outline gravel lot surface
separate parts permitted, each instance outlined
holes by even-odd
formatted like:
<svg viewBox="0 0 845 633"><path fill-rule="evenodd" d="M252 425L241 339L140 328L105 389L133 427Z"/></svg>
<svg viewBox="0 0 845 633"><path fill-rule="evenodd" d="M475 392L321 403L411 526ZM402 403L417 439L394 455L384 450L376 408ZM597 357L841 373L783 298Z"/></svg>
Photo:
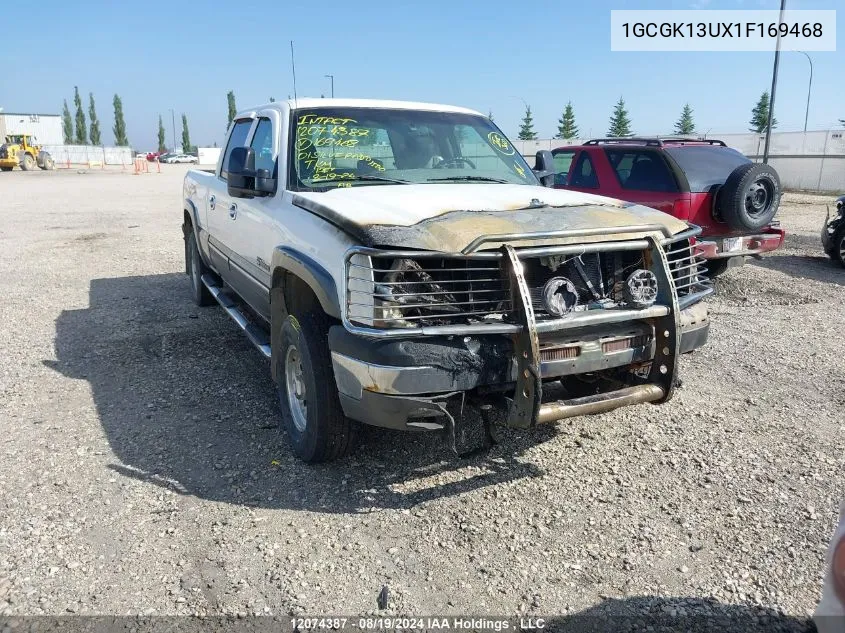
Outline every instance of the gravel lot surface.
<svg viewBox="0 0 845 633"><path fill-rule="evenodd" d="M678 616L716 612L800 631L819 598L824 555L845 487L843 451L845 272L831 264L820 250L819 233L829 196L787 194L779 217L790 235L784 250L724 275L710 304L713 320L710 344L682 360L683 387L666 407L642 406L559 423L532 434L512 434L489 454L463 461L453 458L438 437L369 430L353 458L312 468L293 459L281 432L269 367L219 308L197 309L190 301L180 232L182 166L163 165L161 175L90 171L16 172L0 175L0 282L4 298L0 312L0 614L451 614L560 615L628 610ZM379 612L376 599L383 586L389 587L388 608Z"/></svg>

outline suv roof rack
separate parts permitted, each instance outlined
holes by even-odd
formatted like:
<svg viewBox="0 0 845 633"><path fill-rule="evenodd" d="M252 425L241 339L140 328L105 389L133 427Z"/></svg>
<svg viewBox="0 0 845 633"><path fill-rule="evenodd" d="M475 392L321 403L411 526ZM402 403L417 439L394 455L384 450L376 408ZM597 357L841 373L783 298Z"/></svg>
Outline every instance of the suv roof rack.
<svg viewBox="0 0 845 633"><path fill-rule="evenodd" d="M683 143L716 145L725 147L727 146L723 141L716 139L703 139L680 137L653 138L635 137L615 137L611 138L592 139L585 142L584 146L591 146L605 144L625 144L642 145L656 147L660 147L667 143L672 144L685 144Z"/></svg>

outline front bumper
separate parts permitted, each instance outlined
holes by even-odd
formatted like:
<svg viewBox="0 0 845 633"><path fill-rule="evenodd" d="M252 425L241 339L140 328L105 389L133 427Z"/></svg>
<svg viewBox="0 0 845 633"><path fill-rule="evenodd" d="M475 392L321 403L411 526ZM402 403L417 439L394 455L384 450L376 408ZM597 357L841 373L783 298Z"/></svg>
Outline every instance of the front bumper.
<svg viewBox="0 0 845 633"><path fill-rule="evenodd" d="M446 407L457 395L473 390L492 391L514 388L518 371L512 339L499 335L429 337L424 339L392 340L365 338L350 333L340 326L333 326L328 334L335 377L343 410L348 417L373 425L403 430L442 429L447 422ZM648 363L654 357L655 343L653 328L649 324L630 322L602 328L601 333L569 331L565 337L543 339L541 343L541 379L551 380L608 369ZM578 399L549 405L547 412L538 419L540 423L642 402L651 402L665 397L665 391L655 385L639 385L642 389L617 391L614 399L583 402ZM680 353L687 353L705 344L709 334L710 321L707 305L698 303L680 312ZM565 352L576 347L580 350L576 357ZM650 341L644 345L637 345L637 336ZM632 339L635 344L625 347L617 344Z"/></svg>

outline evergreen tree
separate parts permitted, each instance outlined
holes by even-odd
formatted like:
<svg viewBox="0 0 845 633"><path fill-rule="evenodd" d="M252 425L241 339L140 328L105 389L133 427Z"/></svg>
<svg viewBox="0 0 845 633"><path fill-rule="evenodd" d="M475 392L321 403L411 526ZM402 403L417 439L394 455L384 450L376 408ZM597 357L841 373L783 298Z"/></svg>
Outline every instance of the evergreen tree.
<svg viewBox="0 0 845 633"><path fill-rule="evenodd" d="M62 126L64 141L65 144L72 144L73 140L73 123L66 99L63 102Z"/></svg>
<svg viewBox="0 0 845 633"><path fill-rule="evenodd" d="M839 119L839 121L840 125L841 125L845 126L845 119Z"/></svg>
<svg viewBox="0 0 845 633"><path fill-rule="evenodd" d="M183 152L187 153L192 151L192 146L190 140L187 118L186 114L183 113L182 116L182 148Z"/></svg>
<svg viewBox="0 0 845 633"><path fill-rule="evenodd" d="M696 133L695 124L693 118L693 110L687 102L683 108L679 120L675 122L674 131L675 133L681 135L692 135Z"/></svg>
<svg viewBox="0 0 845 633"><path fill-rule="evenodd" d="M567 102L561 118L559 119L558 132L555 138L562 139L570 139L577 138L579 131L577 126L575 123L574 110L571 102Z"/></svg>
<svg viewBox="0 0 845 633"><path fill-rule="evenodd" d="M165 129L163 125L162 117L163 116L159 115L158 130L158 152L163 154L166 150L165 141Z"/></svg>
<svg viewBox="0 0 845 633"><path fill-rule="evenodd" d="M89 92L89 110L90 126L89 133L91 144L96 146L101 145L100 123L96 115L95 104L93 94Z"/></svg>
<svg viewBox="0 0 845 633"><path fill-rule="evenodd" d="M608 137L625 137L634 135L631 129L631 122L626 108L624 99L620 96L619 100L615 106L613 113L610 119L610 125L608 131Z"/></svg>
<svg viewBox="0 0 845 633"><path fill-rule="evenodd" d="M78 145L87 145L87 131L85 115L82 106L82 102L79 94L78 87L74 86L74 102L76 110L75 117L75 135L74 142Z"/></svg>
<svg viewBox="0 0 845 633"><path fill-rule="evenodd" d="M758 134L765 132L768 124L770 115L769 108L770 95L768 91L764 91L761 95L757 103L752 110L752 117L750 121L750 126L749 130ZM777 127L777 119L772 116L771 128Z"/></svg>
<svg viewBox="0 0 845 633"><path fill-rule="evenodd" d="M270 103L271 103L275 102L275 98L271 96L269 99Z"/></svg>
<svg viewBox="0 0 845 633"><path fill-rule="evenodd" d="M488 118L490 121L494 121L494 119L493 114L491 109L488 113Z"/></svg>
<svg viewBox="0 0 845 633"><path fill-rule="evenodd" d="M228 113L227 130L229 125L234 119L237 113L234 91L230 91L227 93Z"/></svg>
<svg viewBox="0 0 845 633"><path fill-rule="evenodd" d="M113 132L116 146L128 146L129 144L126 134L126 130L122 106L122 102L119 96L115 93L113 101L114 115L114 123Z"/></svg>
<svg viewBox="0 0 845 633"><path fill-rule="evenodd" d="M526 106L526 110L520 126L518 137L521 140L535 140L537 136L533 128L533 119L530 106Z"/></svg>

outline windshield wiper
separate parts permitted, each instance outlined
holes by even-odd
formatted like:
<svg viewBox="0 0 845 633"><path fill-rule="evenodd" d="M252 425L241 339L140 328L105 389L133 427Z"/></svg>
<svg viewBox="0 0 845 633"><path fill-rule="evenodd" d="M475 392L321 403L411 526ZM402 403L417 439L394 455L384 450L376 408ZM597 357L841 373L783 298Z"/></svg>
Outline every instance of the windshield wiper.
<svg viewBox="0 0 845 633"><path fill-rule="evenodd" d="M491 182L503 184L510 184L510 181L502 179L480 176L467 175L465 176L454 176L439 178L429 178L426 180L430 182L445 181L468 181Z"/></svg>
<svg viewBox="0 0 845 633"><path fill-rule="evenodd" d="M412 184L410 181L392 178L384 176L367 174L363 175L358 175L353 178L339 178L323 179L312 181L311 186L320 186L324 184L343 182L372 181L370 182L382 182L398 184Z"/></svg>

